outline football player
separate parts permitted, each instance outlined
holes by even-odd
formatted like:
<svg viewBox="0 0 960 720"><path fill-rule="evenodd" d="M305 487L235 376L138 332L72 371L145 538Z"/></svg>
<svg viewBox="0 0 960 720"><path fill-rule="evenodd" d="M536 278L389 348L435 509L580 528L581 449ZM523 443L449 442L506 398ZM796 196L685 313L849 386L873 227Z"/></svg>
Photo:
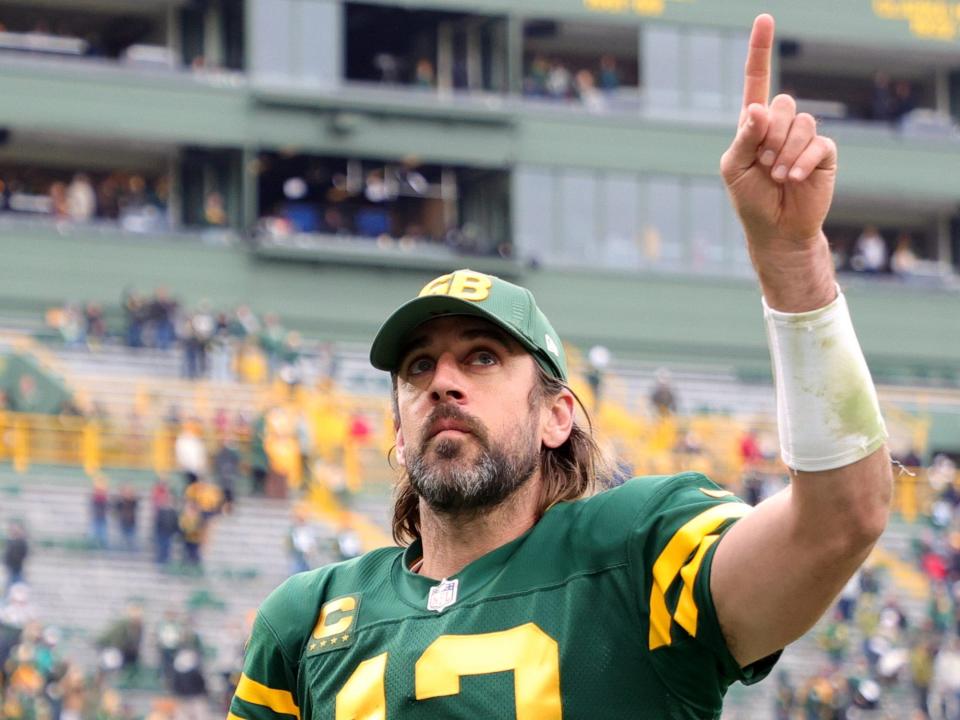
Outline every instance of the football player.
<svg viewBox="0 0 960 720"><path fill-rule="evenodd" d="M529 291L494 277L463 269L437 278L387 319L371 347L372 365L392 373L397 459L403 471L394 516L395 537L406 547L380 549L350 561L292 577L266 600L257 616L230 719L416 720L434 718L545 720L585 718L719 718L724 693L732 682L753 683L768 674L781 649L813 625L874 545L886 523L892 478L876 393L837 284L822 224L831 200L837 165L836 148L786 94L768 99L774 20L765 14L755 20L746 67L743 107L735 139L721 160L721 171L743 225L760 284L776 383L781 453L792 474L789 488L752 509L698 473L633 479L612 490L591 494L603 466L589 432L577 424L562 343Z"/></svg>

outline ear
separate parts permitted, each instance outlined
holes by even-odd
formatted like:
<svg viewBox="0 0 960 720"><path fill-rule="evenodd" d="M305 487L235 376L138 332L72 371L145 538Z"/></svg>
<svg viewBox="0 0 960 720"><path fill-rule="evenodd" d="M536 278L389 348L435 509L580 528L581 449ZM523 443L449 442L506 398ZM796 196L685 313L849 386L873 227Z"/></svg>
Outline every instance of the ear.
<svg viewBox="0 0 960 720"><path fill-rule="evenodd" d="M573 394L565 388L544 407L541 413L541 441L546 447L557 448L567 441L572 431L575 412Z"/></svg>
<svg viewBox="0 0 960 720"><path fill-rule="evenodd" d="M398 426L396 430L395 451L397 462L401 467L405 467L404 448L405 447L402 429Z"/></svg>

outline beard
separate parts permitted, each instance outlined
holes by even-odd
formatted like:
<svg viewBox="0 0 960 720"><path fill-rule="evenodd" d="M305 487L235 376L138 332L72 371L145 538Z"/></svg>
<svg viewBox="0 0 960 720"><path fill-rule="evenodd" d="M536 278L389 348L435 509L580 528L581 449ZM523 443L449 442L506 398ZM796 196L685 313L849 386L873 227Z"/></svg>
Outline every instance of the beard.
<svg viewBox="0 0 960 720"><path fill-rule="evenodd" d="M499 445L492 443L484 427L476 420L449 405L441 405L429 417L425 427L440 419L455 419L469 429L471 435L461 438L425 439L412 457L407 456L407 471L411 485L416 492L433 510L446 514L481 512L494 508L512 495L531 478L539 462L539 449L533 429L534 425L532 416L528 425L521 425L517 433L509 442Z"/></svg>

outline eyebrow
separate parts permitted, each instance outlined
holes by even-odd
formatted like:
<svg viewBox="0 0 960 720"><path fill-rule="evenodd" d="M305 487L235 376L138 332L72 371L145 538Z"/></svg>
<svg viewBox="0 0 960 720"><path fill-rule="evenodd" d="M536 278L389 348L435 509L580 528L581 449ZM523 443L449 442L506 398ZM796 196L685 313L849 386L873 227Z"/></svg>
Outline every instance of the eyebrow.
<svg viewBox="0 0 960 720"><path fill-rule="evenodd" d="M459 334L458 339L467 341L484 338L496 341L512 352L516 351L518 344L508 333L493 326L488 327L482 327L468 328ZM425 348L430 344L430 337L427 333L415 337L404 347L400 354L400 366L412 352Z"/></svg>

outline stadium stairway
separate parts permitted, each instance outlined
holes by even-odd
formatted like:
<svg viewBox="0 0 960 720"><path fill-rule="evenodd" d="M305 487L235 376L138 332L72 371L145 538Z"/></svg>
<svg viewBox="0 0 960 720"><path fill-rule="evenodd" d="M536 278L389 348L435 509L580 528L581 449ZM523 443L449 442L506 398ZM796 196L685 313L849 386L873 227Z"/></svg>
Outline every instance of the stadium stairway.
<svg viewBox="0 0 960 720"><path fill-rule="evenodd" d="M20 517L28 527L32 547L25 570L42 622L62 629L62 653L91 670L98 662L94 639L133 602L143 605L146 633L142 657L149 667L158 664L153 630L167 608L190 610L208 653L206 667L210 688L221 687L220 672L230 668L245 637L244 619L287 575L286 533L290 522L290 504L286 501L241 497L233 514L215 519L204 554L204 574L186 573L180 566L158 567L152 560L149 533L152 512L144 492L138 510L138 552L90 550L88 536L89 486L81 475L47 474L37 471L22 478L5 471L0 472L0 523ZM317 527L324 562L332 560L333 534L325 525ZM133 691L133 704L148 705L156 690Z"/></svg>

